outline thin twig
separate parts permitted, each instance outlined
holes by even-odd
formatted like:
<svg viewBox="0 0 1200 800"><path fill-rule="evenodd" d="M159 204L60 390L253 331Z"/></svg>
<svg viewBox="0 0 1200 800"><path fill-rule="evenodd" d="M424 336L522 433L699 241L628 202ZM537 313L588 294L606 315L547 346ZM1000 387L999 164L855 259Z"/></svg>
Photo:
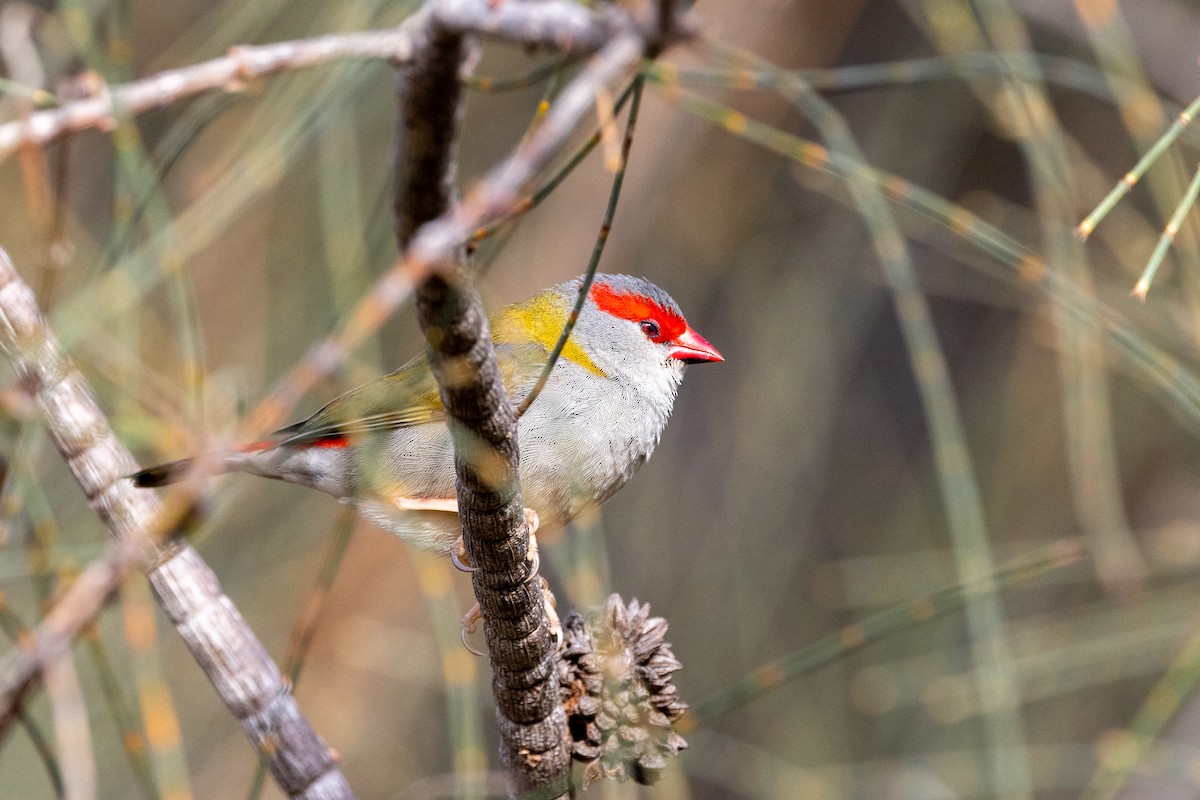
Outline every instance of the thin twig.
<svg viewBox="0 0 1200 800"><path fill-rule="evenodd" d="M510 213L541 169L562 149L601 93L632 72L647 45L632 27L614 37L557 99L539 127L459 205L452 205L457 125L461 118L462 68L471 58L461 37L443 29L431 29L425 50L430 57L416 59L416 68L401 72L395 209L397 238L406 255L398 266L406 278L417 283L417 313L430 347L430 358L455 443L459 511L467 553L476 569L472 574L474 592L484 618L504 760L513 794L562 797L569 791L571 753L565 713L559 700L553 648L543 598L527 555L529 538L519 485L516 414L503 384L482 303L463 268L464 244L480 225Z"/></svg>
<svg viewBox="0 0 1200 800"><path fill-rule="evenodd" d="M0 710L0 737L18 717L22 703L46 667L64 655L85 626L98 614L122 579L145 560L148 552L141 542L130 537L113 542L104 556L90 564L34 630L30 630L23 643L9 651L0 662L0 686L3 690L3 706Z"/></svg>
<svg viewBox="0 0 1200 800"><path fill-rule="evenodd" d="M23 119L0 124L0 158L7 157L23 145L42 145L66 133L95 128L112 131L120 118L131 118L207 91L239 92L249 82L262 77L346 59L388 60L397 65L412 61L414 31L427 24L426 14L415 14L393 29L339 34L273 44L232 47L226 55L186 67L165 71L141 80L112 87L97 86L93 97L29 114ZM585 55L598 50L611 36L624 16L606 6L594 11L566 0L549 0L537 3L489 3L473 0L436 3L439 25L448 30L479 34L529 46L552 47L568 56Z"/></svg>
<svg viewBox="0 0 1200 800"><path fill-rule="evenodd" d="M591 287L603 252L608 239L622 187L637 121L645 78L638 76L631 85L632 101L620 155L620 165L614 177L606 210L589 263L578 291L576 301L560 334L534 386L515 410L518 418L524 414L540 394L563 351L577 322Z"/></svg>
<svg viewBox="0 0 1200 800"><path fill-rule="evenodd" d="M381 59L402 62L411 56L410 20L390 30L331 35L310 39L256 46L232 47L227 55L186 67L162 72L147 78L107 89L100 88L94 97L35 112L22 120L0 124L0 157L5 157L23 145L42 145L68 132L94 128L113 130L119 117L130 118L207 91L240 91L248 81L273 74L322 64L341 59Z"/></svg>

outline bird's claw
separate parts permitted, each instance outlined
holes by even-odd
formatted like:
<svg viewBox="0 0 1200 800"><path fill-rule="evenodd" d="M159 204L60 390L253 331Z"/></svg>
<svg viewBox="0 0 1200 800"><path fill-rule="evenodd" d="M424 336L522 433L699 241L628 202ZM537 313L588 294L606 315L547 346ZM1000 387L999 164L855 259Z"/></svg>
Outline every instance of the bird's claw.
<svg viewBox="0 0 1200 800"><path fill-rule="evenodd" d="M561 620L556 609L556 600L545 578L539 577L539 587L543 600L543 605L546 614L548 630L554 640L554 648L556 652L564 646L564 638ZM478 623L483 617L479 606L477 602L462 618L460 630L460 638L465 648L474 655L482 657L485 653L474 648L469 642L468 637L476 632Z"/></svg>
<svg viewBox="0 0 1200 800"><path fill-rule="evenodd" d="M556 610L556 601L547 581L539 576L540 560L538 545L535 533L540 523L538 515L533 509L525 508L526 519L529 535L526 559L531 565L525 583L538 578L548 621L550 633L554 637L556 650L560 648L564 642L561 621ZM460 638L465 648L474 655L481 656L486 654L470 646L468 637L476 632L478 622L483 618L479 605L475 604L463 617L460 630ZM469 573L477 571L478 567L471 566L466 552L464 538L460 535L450 553L451 561L458 570Z"/></svg>
<svg viewBox="0 0 1200 800"><path fill-rule="evenodd" d="M478 567L470 566L469 559L466 550L464 537L460 535L455 542L450 552L450 557L455 568L463 572L470 573L477 571Z"/></svg>
<svg viewBox="0 0 1200 800"><path fill-rule="evenodd" d="M562 624L556 609L556 599L551 591L548 583L545 578L540 578L539 586L543 597L543 602L548 624L548 629L554 640L554 649L556 653L564 646L564 638Z"/></svg>
<svg viewBox="0 0 1200 800"><path fill-rule="evenodd" d="M525 508L524 511L529 532L530 541L527 559L533 561L533 566L530 572L530 577L537 574L539 564L536 541L533 536L540 524L540 519L536 511L530 508ZM460 572L471 573L477 571L478 567L472 566L466 549L464 537L460 535L456 540L450 552L450 557L453 564Z"/></svg>
<svg viewBox="0 0 1200 800"><path fill-rule="evenodd" d="M531 564L525 582L527 583L539 575L540 559L536 536L531 532L529 536L526 558Z"/></svg>
<svg viewBox="0 0 1200 800"><path fill-rule="evenodd" d="M481 657L486 654L483 652L475 649L469 644L468 637L476 632L478 621L482 619L482 613L477 602L462 618L460 630L460 638L465 648L474 655Z"/></svg>

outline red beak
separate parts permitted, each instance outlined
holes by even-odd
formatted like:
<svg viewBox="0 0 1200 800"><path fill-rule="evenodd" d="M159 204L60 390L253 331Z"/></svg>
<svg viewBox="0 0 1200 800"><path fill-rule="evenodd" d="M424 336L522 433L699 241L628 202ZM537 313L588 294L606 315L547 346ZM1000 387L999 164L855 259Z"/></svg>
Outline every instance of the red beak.
<svg viewBox="0 0 1200 800"><path fill-rule="evenodd" d="M680 360L686 363L719 362L724 361L723 356L705 339L693 330L688 327L683 333L676 337L668 352L668 357Z"/></svg>

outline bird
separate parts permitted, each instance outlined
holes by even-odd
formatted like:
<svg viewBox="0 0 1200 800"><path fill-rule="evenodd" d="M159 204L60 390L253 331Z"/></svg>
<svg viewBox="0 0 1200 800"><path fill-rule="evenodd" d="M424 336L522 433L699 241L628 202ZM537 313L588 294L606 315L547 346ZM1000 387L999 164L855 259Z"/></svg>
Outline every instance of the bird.
<svg viewBox="0 0 1200 800"><path fill-rule="evenodd" d="M531 527L550 530L562 527L586 509L601 505L630 480L659 444L687 365L724 361L719 351L689 325L670 294L645 278L600 273L589 288L574 329L539 394L518 419L519 475ZM198 473L243 472L311 487L350 503L379 527L423 548L448 555L462 550L461 527L457 514L453 440L428 357L422 353L393 372L339 396L305 420L283 428L263 440L210 456L179 460L141 470L130 477L137 487L159 487ZM582 275L490 315L489 322L502 379L515 404L531 394L572 311L585 279Z"/></svg>

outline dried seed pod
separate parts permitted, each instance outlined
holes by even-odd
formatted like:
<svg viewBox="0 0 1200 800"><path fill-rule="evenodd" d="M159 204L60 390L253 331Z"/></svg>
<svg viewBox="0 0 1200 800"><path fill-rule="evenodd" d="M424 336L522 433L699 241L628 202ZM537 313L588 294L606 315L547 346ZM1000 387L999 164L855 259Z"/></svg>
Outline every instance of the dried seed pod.
<svg viewBox="0 0 1200 800"><path fill-rule="evenodd" d="M649 616L650 608L633 599L628 606L615 593L590 621L573 611L563 622L564 645L559 664L562 699L567 714L575 759L585 764L584 786L603 776L652 784L666 766L666 755L677 753L688 745L672 726L687 708L669 677L681 667L664 638L668 627L664 618Z"/></svg>

